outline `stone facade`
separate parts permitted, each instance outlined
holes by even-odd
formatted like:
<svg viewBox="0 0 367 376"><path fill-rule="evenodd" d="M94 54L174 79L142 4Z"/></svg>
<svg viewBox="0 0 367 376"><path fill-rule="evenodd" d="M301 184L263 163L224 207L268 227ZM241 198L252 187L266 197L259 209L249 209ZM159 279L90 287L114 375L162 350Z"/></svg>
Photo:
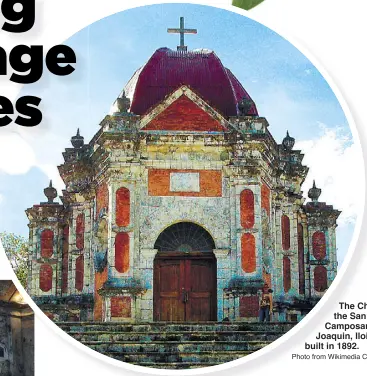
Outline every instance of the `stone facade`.
<svg viewBox="0 0 367 376"><path fill-rule="evenodd" d="M174 224L188 240L171 250L185 253L187 257L203 249L194 249L201 240L183 234L189 228L200 228L214 246L210 251L216 261L215 321L256 321L259 308L259 296L266 283L273 291L274 321L296 321L301 319L323 295L335 277L337 270L335 230L340 212L317 200L322 192L314 186L308 193L312 201L306 204L301 188L309 169L302 164L303 153L293 149L294 139L288 135L279 145L269 132L267 119L258 116L253 103L247 97L235 104L235 113L227 115L204 96L203 90L183 81L167 95L141 114L131 110L138 107L139 83L128 99L124 93L116 101L114 110L100 123L100 129L87 145L78 132L72 139L73 148L64 150L64 163L58 168L66 186L60 204L52 202L56 195L52 185L44 191L49 200L27 210L30 231L29 294L53 320L148 322L156 320L155 309L157 298L154 286L156 261L162 251L158 247L160 235L174 245L174 235L168 240L168 234ZM185 59L190 53L181 53L179 59Z"/></svg>

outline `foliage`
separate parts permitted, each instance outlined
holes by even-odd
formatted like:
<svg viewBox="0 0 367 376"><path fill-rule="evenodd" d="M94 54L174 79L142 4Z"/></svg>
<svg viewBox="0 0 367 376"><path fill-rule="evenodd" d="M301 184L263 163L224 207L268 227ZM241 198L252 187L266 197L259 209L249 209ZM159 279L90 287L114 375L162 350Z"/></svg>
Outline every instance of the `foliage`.
<svg viewBox="0 0 367 376"><path fill-rule="evenodd" d="M233 0L232 5L233 3L233 5L246 10L249 10L254 7L261 3L264 0Z"/></svg>
<svg viewBox="0 0 367 376"><path fill-rule="evenodd" d="M25 289L27 286L28 265L27 267L28 260L29 248L28 241L23 237L12 233L2 232L0 234L0 238L6 254L12 266L17 277Z"/></svg>

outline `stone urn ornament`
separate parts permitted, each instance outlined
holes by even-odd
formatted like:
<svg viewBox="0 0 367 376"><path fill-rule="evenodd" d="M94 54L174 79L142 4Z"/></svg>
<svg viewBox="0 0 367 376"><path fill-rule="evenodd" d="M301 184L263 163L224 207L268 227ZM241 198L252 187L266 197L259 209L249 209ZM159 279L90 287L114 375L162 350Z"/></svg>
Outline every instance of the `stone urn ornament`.
<svg viewBox="0 0 367 376"><path fill-rule="evenodd" d="M123 95L116 99L117 108L119 113L127 113L130 108L131 102L129 98L126 95L125 91L123 91Z"/></svg>
<svg viewBox="0 0 367 376"><path fill-rule="evenodd" d="M253 102L247 98L245 97L239 102L238 107L238 111L240 116L248 116L253 105Z"/></svg>
<svg viewBox="0 0 367 376"><path fill-rule="evenodd" d="M285 150L290 151L292 150L295 144L295 139L289 135L289 132L287 131L286 137L283 139L282 144Z"/></svg>
<svg viewBox="0 0 367 376"><path fill-rule="evenodd" d="M308 196L312 201L313 202L318 202L318 200L322 192L322 190L316 186L315 180L314 179L312 188L310 188L308 192Z"/></svg>
<svg viewBox="0 0 367 376"><path fill-rule="evenodd" d="M49 186L44 189L44 193L48 200L49 205L54 203L54 199L57 197L57 190L54 188L52 184L52 180L50 180Z"/></svg>
<svg viewBox="0 0 367 376"><path fill-rule="evenodd" d="M74 148L78 149L83 147L84 145L84 137L80 135L80 131L78 127L77 132L77 134L75 136L71 137L71 143Z"/></svg>

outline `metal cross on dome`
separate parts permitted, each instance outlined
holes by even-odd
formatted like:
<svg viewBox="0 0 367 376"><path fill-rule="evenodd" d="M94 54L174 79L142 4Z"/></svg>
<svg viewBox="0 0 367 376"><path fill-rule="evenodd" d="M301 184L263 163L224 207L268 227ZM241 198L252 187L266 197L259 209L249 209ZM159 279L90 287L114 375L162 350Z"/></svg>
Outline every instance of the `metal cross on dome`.
<svg viewBox="0 0 367 376"><path fill-rule="evenodd" d="M180 35L180 46L177 47L177 50L180 51L187 51L187 46L185 46L185 44L184 40L185 34L197 34L197 29L185 29L184 24L184 17L180 17L180 28L168 28L167 31L169 33L179 33Z"/></svg>

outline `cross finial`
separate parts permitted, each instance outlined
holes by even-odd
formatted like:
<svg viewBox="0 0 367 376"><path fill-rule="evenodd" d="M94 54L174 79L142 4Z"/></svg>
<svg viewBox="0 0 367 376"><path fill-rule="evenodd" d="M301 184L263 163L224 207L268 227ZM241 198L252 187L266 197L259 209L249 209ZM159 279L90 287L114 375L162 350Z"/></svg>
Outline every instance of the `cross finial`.
<svg viewBox="0 0 367 376"><path fill-rule="evenodd" d="M180 28L168 28L167 31L169 33L179 33L180 35L180 44L177 48L178 51L187 51L187 46L185 46L185 44L184 40L185 34L197 34L197 29L185 29L184 22L184 17L180 17Z"/></svg>

